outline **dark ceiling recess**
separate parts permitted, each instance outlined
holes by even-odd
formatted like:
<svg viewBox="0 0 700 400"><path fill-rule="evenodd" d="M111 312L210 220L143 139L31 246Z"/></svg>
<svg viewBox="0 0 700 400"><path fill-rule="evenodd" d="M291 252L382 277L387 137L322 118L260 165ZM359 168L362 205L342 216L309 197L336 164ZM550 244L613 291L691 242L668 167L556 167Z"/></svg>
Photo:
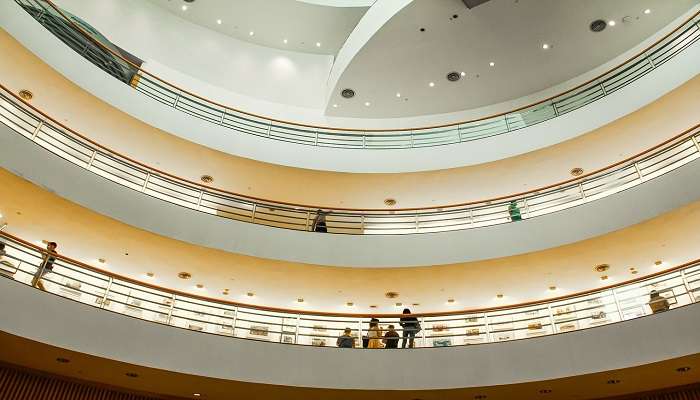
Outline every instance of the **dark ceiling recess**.
<svg viewBox="0 0 700 400"><path fill-rule="evenodd" d="M446 77L448 81L453 82L459 81L461 77L460 73L456 72L449 72Z"/></svg>
<svg viewBox="0 0 700 400"><path fill-rule="evenodd" d="M607 24L604 20L600 19L599 19L592 22L591 22L590 26L590 30L594 32L600 32L604 30L607 26Z"/></svg>
<svg viewBox="0 0 700 400"><path fill-rule="evenodd" d="M354 97L355 95L355 91L352 89L348 88L341 90L341 96L348 99Z"/></svg>
<svg viewBox="0 0 700 400"><path fill-rule="evenodd" d="M471 9L487 2L491 0L463 0L463 1L467 8Z"/></svg>

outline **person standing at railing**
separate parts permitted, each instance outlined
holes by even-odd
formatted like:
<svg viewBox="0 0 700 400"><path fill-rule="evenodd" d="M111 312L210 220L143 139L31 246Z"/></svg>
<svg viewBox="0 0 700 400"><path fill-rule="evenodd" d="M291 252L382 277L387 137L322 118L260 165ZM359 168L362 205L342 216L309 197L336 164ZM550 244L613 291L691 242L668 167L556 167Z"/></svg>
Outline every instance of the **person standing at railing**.
<svg viewBox="0 0 700 400"><path fill-rule="evenodd" d="M649 305L651 310L654 314L667 311L670 309L670 304L666 298L660 295L658 291L652 290L650 293Z"/></svg>
<svg viewBox="0 0 700 400"><path fill-rule="evenodd" d="M47 274L52 272L55 260L54 256L58 254L56 250L57 246L57 242L48 242L46 252L43 257L42 262L32 282L32 286L36 286L42 290L47 290L43 284L42 280Z"/></svg>
<svg viewBox="0 0 700 400"><path fill-rule="evenodd" d="M375 318L371 318L369 325L369 328L367 334L369 340L368 345L368 349L378 349L383 348L382 342L382 331L379 325L379 320Z"/></svg>
<svg viewBox="0 0 700 400"><path fill-rule="evenodd" d="M509 204L508 210L511 221L514 222L522 220L522 217L520 209L518 206L516 201L511 201Z"/></svg>
<svg viewBox="0 0 700 400"><path fill-rule="evenodd" d="M398 348L399 339L400 335L396 331L394 325L388 325L388 329L384 336L382 341L385 345L385 348L390 349L394 349Z"/></svg>
<svg viewBox="0 0 700 400"><path fill-rule="evenodd" d="M355 346L355 339L356 338L352 337L351 332L352 332L350 328L345 328L344 333L340 336L338 337L337 342L337 347L342 348L354 348Z"/></svg>
<svg viewBox="0 0 700 400"><path fill-rule="evenodd" d="M407 343L408 341L409 348L413 348L415 345L415 337L417 333L421 330L420 324L416 317L410 316L411 312L407 307L403 311L404 317L400 318L400 324L402 328L402 348L406 348Z"/></svg>
<svg viewBox="0 0 700 400"><path fill-rule="evenodd" d="M312 231L317 232L323 233L327 233L327 227L326 216L327 212L322 211L324 210L319 209L316 213L316 216L313 222L312 227Z"/></svg>

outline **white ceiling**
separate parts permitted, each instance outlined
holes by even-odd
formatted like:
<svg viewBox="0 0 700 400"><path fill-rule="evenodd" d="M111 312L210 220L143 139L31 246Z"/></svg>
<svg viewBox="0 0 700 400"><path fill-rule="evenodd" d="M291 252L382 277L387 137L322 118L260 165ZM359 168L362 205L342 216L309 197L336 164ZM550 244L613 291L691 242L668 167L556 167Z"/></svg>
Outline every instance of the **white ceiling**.
<svg viewBox="0 0 700 400"><path fill-rule="evenodd" d="M190 4L180 0L148 0L152 3L193 23L250 43L292 51L319 54L336 54L354 28L367 10L367 6L356 7L346 6L325 6L294 0L196 0ZM187 5L187 11L182 10L183 5ZM216 23L221 19L221 24ZM251 30L255 35L250 35ZM317 41L321 46L316 46Z"/></svg>
<svg viewBox="0 0 700 400"><path fill-rule="evenodd" d="M416 0L398 13L377 32L354 58L340 78L328 103L327 114L337 116L374 118L415 116L466 110L519 98L559 84L589 71L620 55L652 35L697 4L696 0L493 0L469 11L461 0ZM589 23L599 18L618 22L599 34L589 31ZM452 71L465 72L466 76L456 83L447 82L446 74ZM344 100L339 93L345 87L354 89L358 95L352 100ZM541 48L544 42L552 46L548 51ZM648 15L643 12L648 8L652 11Z"/></svg>

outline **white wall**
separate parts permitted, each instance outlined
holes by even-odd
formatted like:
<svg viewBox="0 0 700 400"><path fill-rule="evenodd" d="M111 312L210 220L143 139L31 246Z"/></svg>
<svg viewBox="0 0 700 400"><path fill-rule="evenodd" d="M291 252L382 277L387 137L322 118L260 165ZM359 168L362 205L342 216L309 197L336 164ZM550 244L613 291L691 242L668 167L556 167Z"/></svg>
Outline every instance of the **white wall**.
<svg viewBox="0 0 700 400"><path fill-rule="evenodd" d="M103 0L99 1L61 0L56 3L83 19L107 36L112 42L146 61L144 69L194 92L253 112L274 113L286 112L319 114L325 106L325 93L326 81L333 62L333 56L290 52L248 43L197 25L180 18L149 2L137 0Z"/></svg>
<svg viewBox="0 0 700 400"><path fill-rule="evenodd" d="M422 149L369 151L322 148L293 144L241 134L195 118L154 101L112 78L65 46L45 29L38 29L37 23L13 2L0 2L0 19L4 28L25 46L58 71L92 94L145 122L191 141L225 152L271 163L320 170L368 173L425 171L477 164L505 158L555 144L588 132L630 113L651 102L700 73L700 42L653 72L622 90L583 108L563 116L513 133L461 144Z"/></svg>
<svg viewBox="0 0 700 400"><path fill-rule="evenodd" d="M0 330L49 345L136 365L212 378L301 387L376 390L441 389L478 387L540 381L638 366L699 353L700 305L690 305L668 312L586 330L509 342L457 347L413 349L391 351L326 348L277 344L209 335L156 324L101 310L36 290L10 280L0 278L0 304L13 306L0 308Z"/></svg>
<svg viewBox="0 0 700 400"><path fill-rule="evenodd" d="M393 236L320 234L274 228L230 220L174 205L140 193L109 181L59 158L0 124L0 166L9 170L69 200L128 224L169 237L208 247L265 258L331 266L366 267L407 267L456 263L502 257L545 249L597 236L640 222L694 201L700 197L700 160L694 161L672 172L620 193L567 210L519 222L481 228L441 233Z"/></svg>

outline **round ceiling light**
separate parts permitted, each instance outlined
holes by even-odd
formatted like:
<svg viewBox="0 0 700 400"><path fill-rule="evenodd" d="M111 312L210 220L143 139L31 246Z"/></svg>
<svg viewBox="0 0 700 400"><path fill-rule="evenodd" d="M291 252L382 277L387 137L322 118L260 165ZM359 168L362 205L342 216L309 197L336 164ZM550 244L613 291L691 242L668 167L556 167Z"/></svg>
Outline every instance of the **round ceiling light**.
<svg viewBox="0 0 700 400"><path fill-rule="evenodd" d="M600 32L606 29L607 25L608 25L605 20L601 19L597 19L590 23L589 27L592 32Z"/></svg>
<svg viewBox="0 0 700 400"><path fill-rule="evenodd" d="M570 174L574 176L578 176L582 175L584 171L582 168L578 167L571 169Z"/></svg>
<svg viewBox="0 0 700 400"><path fill-rule="evenodd" d="M28 101L32 100L33 96L33 94L31 91L24 89L22 90L20 90L18 94L23 100Z"/></svg>
<svg viewBox="0 0 700 400"><path fill-rule="evenodd" d="M600 264L596 266L595 269L596 272L604 272L608 270L609 270L610 266L609 264Z"/></svg>
<svg viewBox="0 0 700 400"><path fill-rule="evenodd" d="M354 90L349 88L346 88L341 91L341 96L344 98L349 99L354 97L356 93L355 92Z"/></svg>
<svg viewBox="0 0 700 400"><path fill-rule="evenodd" d="M395 199L391 198L388 198L384 200L384 204L388 206L392 206L396 205L397 201Z"/></svg>
<svg viewBox="0 0 700 400"><path fill-rule="evenodd" d="M385 297L391 299L399 297L399 293L398 292L394 292L390 291L385 293Z"/></svg>
<svg viewBox="0 0 700 400"><path fill-rule="evenodd" d="M461 77L460 73L454 71L447 74L446 77L448 81L453 82L459 81Z"/></svg>
<svg viewBox="0 0 700 400"><path fill-rule="evenodd" d="M200 178L200 180L204 183L212 183L214 179L211 175L202 175Z"/></svg>
<svg viewBox="0 0 700 400"><path fill-rule="evenodd" d="M182 272L178 273L178 278L183 279L189 279L193 276L190 273L186 272Z"/></svg>

